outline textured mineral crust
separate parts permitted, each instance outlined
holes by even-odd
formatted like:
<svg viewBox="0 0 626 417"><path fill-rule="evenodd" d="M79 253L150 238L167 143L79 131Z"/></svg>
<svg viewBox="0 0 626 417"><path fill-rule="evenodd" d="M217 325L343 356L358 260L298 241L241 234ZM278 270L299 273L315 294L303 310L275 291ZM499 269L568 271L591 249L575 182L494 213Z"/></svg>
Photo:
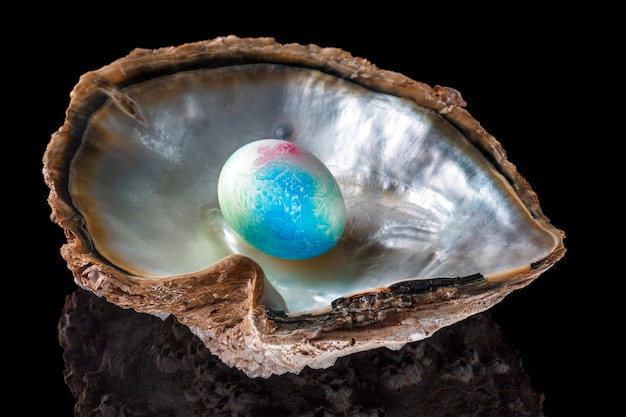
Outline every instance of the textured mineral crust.
<svg viewBox="0 0 626 417"><path fill-rule="evenodd" d="M146 416L150 417L251 416L347 417L476 416L542 416L543 394L533 389L516 348L506 341L488 311L474 315L460 322L440 330L428 339L408 344L396 351L383 348L352 354L338 359L334 366L324 369L305 368L298 374L289 373L262 378L250 378L240 371L225 365L204 346L203 342L171 316L165 320L119 307L80 289L67 298L59 323L59 341L64 350L65 380L76 401L75 416L90 417Z"/></svg>

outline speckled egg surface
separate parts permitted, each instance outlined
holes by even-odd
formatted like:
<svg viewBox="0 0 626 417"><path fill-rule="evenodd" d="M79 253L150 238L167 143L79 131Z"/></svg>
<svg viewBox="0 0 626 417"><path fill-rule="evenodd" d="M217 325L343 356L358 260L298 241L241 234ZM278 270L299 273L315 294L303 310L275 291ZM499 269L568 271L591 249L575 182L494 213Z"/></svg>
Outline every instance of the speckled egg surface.
<svg viewBox="0 0 626 417"><path fill-rule="evenodd" d="M292 142L275 139L263 139L246 144L231 155L222 168L218 182L218 200L225 220L233 231L257 250L278 258L297 260L313 258L330 250L339 240L345 227L345 204L340 187L327 167L309 151Z"/></svg>

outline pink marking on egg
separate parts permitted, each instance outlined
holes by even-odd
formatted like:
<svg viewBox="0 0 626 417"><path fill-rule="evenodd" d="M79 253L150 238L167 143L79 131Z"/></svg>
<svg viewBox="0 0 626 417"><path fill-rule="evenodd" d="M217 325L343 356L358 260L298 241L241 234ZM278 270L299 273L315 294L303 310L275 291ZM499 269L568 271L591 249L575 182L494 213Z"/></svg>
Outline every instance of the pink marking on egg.
<svg viewBox="0 0 626 417"><path fill-rule="evenodd" d="M282 158L287 155L296 159L300 159L303 155L302 149L298 146L290 142L283 142L276 145L263 145L259 146L257 151L260 156L256 161L256 165L263 165L276 159Z"/></svg>

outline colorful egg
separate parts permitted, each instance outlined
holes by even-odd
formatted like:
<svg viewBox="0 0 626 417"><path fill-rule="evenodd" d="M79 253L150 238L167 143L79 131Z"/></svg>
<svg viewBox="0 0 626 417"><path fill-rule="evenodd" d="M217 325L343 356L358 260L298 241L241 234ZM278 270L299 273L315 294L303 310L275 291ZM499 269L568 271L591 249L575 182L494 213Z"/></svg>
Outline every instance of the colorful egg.
<svg viewBox="0 0 626 417"><path fill-rule="evenodd" d="M256 249L274 257L292 260L309 259L325 253L335 246L344 231L345 221L345 204L339 185L327 167L310 152L291 142L275 139L263 139L246 144L233 153L223 166L218 181L218 199L224 219L234 232Z"/></svg>

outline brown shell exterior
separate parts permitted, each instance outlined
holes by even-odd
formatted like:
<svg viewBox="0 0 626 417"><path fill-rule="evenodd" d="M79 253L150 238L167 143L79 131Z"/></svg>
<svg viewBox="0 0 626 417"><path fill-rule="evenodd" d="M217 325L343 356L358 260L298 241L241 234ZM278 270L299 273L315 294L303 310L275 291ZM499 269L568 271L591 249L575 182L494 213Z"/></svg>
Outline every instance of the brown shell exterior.
<svg viewBox="0 0 626 417"><path fill-rule="evenodd" d="M77 284L119 306L163 317L172 315L199 337L210 350L228 365L242 370L250 377L266 377L287 372L298 373L306 366L321 368L331 366L339 356L385 346L396 350L409 342L427 337L443 327L490 308L511 292L527 285L556 263L565 253L563 232L553 227L542 212L536 195L508 160L502 146L462 107L466 104L456 90L439 86L434 88L398 73L379 69L367 60L354 57L341 49L295 44L279 44L271 38L240 38L229 36L211 40L152 50L136 49L127 56L97 70L85 73L73 90L64 125L53 135L44 155L43 168L44 178L51 191L48 199L54 220L65 232L68 241L60 250ZM558 243L554 251L545 259L502 281L482 279L467 285L436 286L426 291L412 291L384 288L378 291L337 300L328 311L289 318L269 311L257 302L263 292L264 272L252 259L238 255L232 255L197 273L169 277L165 279L139 279L124 273L97 255L83 226L84 220L73 204L68 189L68 168L90 114L121 88L149 78L188 69L218 66L245 62L282 63L318 69L374 90L411 99L419 105L439 112L487 156L512 185L537 222L557 236Z"/></svg>

